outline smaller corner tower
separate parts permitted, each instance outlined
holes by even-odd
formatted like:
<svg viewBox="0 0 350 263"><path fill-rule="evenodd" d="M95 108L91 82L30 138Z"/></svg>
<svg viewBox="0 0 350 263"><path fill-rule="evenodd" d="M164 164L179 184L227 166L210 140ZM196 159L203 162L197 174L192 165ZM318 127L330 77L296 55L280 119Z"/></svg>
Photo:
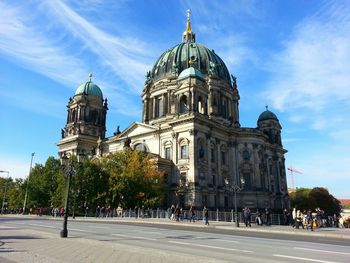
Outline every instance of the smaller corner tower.
<svg viewBox="0 0 350 263"><path fill-rule="evenodd" d="M80 85L77 89L74 96L69 99L67 107L67 119L65 127L61 131L61 139L58 144L59 148L59 153L60 157L64 153L69 153L74 155L83 154L92 156L96 154L97 149L101 144L101 140L105 139L106 125L106 116L108 108L107 99L103 99L103 95L101 89L97 85L92 82L92 75L90 72L88 81Z"/></svg>

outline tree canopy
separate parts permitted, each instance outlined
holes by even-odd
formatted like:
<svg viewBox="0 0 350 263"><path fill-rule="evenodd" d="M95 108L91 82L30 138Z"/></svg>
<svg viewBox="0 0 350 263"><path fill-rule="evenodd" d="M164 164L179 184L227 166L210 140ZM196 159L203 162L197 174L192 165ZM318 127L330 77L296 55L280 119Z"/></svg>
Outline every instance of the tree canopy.
<svg viewBox="0 0 350 263"><path fill-rule="evenodd" d="M126 150L91 160L87 159L79 163L74 155L69 159L72 163L74 172L72 179L70 199L71 212L74 205L82 214L85 207L110 206L114 208L120 206L124 208L145 207L155 207L161 205L165 192L165 186L163 180L163 173L158 171L155 160L149 155L143 152L130 150ZM28 185L27 208L34 208L41 207L49 209L53 207L63 207L65 202L67 179L68 171L69 167L61 167L60 160L50 156L44 164L35 164L31 171L30 177L26 178L25 180L8 178L6 198L8 209L18 209L23 207L23 202L27 185ZM6 179L0 177L0 185L6 186ZM3 196L5 186L1 187L0 192L1 196Z"/></svg>
<svg viewBox="0 0 350 263"><path fill-rule="evenodd" d="M292 207L294 207L300 210L307 210L309 209L314 210L317 208L324 210L327 214L331 215L340 213L341 209L340 203L334 196L330 194L326 188L318 187L312 188L314 189L300 188L294 192L290 194L291 202Z"/></svg>

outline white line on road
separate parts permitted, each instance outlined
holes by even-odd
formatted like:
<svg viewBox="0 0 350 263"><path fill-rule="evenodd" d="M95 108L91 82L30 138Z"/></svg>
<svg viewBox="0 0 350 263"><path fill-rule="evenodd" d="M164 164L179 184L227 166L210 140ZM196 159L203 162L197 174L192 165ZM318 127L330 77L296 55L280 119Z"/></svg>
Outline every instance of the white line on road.
<svg viewBox="0 0 350 263"><path fill-rule="evenodd" d="M232 248L228 248L213 246L206 245L202 244L198 244L185 242L172 241L168 241L169 243L173 243L175 244L195 246L209 248L223 250L233 251L240 252L249 253L253 253L253 251L245 250L236 249Z"/></svg>
<svg viewBox="0 0 350 263"><path fill-rule="evenodd" d="M99 234L99 233L91 231L83 230L82 229L68 228L68 231L72 231L81 232L92 234Z"/></svg>
<svg viewBox="0 0 350 263"><path fill-rule="evenodd" d="M327 263L338 263L333 261L328 261L315 259L309 258L299 257L289 256L287 255L273 254L273 256L278 257L287 258L299 260L308 261L316 262Z"/></svg>
<svg viewBox="0 0 350 263"><path fill-rule="evenodd" d="M233 240L218 239L217 239L214 241L219 241L233 243L241 243L239 241Z"/></svg>
<svg viewBox="0 0 350 263"><path fill-rule="evenodd" d="M55 228L57 227L45 225L39 224L30 224L28 225L35 226L43 227L50 228Z"/></svg>
<svg viewBox="0 0 350 263"><path fill-rule="evenodd" d="M154 241L158 240L157 239L149 238L138 236L125 235L119 234L112 234L112 236L131 238L140 239Z"/></svg>
<svg viewBox="0 0 350 263"><path fill-rule="evenodd" d="M106 229L110 229L110 227L106 227L96 226L88 226L89 228L93 228Z"/></svg>
<svg viewBox="0 0 350 263"><path fill-rule="evenodd" d="M332 251L328 250L324 250L314 249L308 248L298 247L294 247L294 249L302 250L315 251L317 252L332 253L347 255L350 255L350 253L344 252Z"/></svg>
<svg viewBox="0 0 350 263"><path fill-rule="evenodd" d="M150 234L163 235L163 233L161 233L153 231L149 231L137 230L132 230L135 232L146 233Z"/></svg>

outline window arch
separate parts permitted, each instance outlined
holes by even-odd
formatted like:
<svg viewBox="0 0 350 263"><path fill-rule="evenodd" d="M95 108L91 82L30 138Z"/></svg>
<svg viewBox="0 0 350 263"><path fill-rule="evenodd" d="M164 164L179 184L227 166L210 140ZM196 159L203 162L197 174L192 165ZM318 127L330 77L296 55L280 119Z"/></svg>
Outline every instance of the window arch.
<svg viewBox="0 0 350 263"><path fill-rule="evenodd" d="M148 150L147 146L143 143L136 143L133 148L135 150L144 152L148 152Z"/></svg>
<svg viewBox="0 0 350 263"><path fill-rule="evenodd" d="M179 144L180 150L180 159L189 159L189 143L188 139L184 139L180 140Z"/></svg>
<svg viewBox="0 0 350 263"><path fill-rule="evenodd" d="M198 112L202 114L204 113L203 102L202 98L200 95L197 102Z"/></svg>
<svg viewBox="0 0 350 263"><path fill-rule="evenodd" d="M167 159L171 160L172 158L172 145L171 141L168 141L164 143L163 146L163 156L166 160Z"/></svg>
<svg viewBox="0 0 350 263"><path fill-rule="evenodd" d="M180 113L184 113L188 112L188 108L187 97L186 95L182 95L180 99L179 112Z"/></svg>

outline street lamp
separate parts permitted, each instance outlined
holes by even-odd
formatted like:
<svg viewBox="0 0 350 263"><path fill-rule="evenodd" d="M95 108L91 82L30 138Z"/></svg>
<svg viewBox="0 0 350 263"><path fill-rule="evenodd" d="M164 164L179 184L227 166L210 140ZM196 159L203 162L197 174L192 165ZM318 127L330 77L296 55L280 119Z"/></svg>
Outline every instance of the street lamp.
<svg viewBox="0 0 350 263"><path fill-rule="evenodd" d="M29 172L26 188L25 197L23 207L23 214L25 214L27 200L28 190L30 178L30 176L32 168L32 164L33 158L35 154L36 153L32 153L31 155L31 159Z"/></svg>
<svg viewBox="0 0 350 263"><path fill-rule="evenodd" d="M4 214L4 208L6 196L8 181L9 175L9 171L5 171L1 170L0 173L7 173L6 182L5 181L5 186L4 190L2 203L1 214Z"/></svg>
<svg viewBox="0 0 350 263"><path fill-rule="evenodd" d="M235 183L234 182L231 186L228 178L225 178L224 180L226 187L230 189L234 194L234 200L235 218L236 226L239 227L238 217L237 206L237 193L241 191L243 187L241 188L240 186ZM241 178L241 185L243 186L244 184L245 183L243 178Z"/></svg>
<svg viewBox="0 0 350 263"><path fill-rule="evenodd" d="M69 164L69 169L67 173L67 179L66 198L64 212L63 230L60 232L60 236L65 239L68 235L67 224L69 211L69 195L70 191L71 177L74 176L74 168L72 160L68 160L70 159L64 154L61 158L61 160L63 168L66 168Z"/></svg>

